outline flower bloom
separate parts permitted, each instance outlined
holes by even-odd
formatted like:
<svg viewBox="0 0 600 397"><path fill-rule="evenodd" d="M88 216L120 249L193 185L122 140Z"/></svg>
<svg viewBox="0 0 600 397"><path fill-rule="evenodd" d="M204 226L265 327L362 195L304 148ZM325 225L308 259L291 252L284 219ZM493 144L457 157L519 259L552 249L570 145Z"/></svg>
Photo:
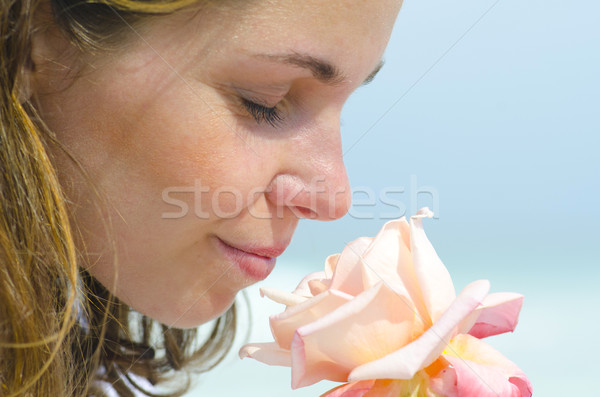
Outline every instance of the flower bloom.
<svg viewBox="0 0 600 397"><path fill-rule="evenodd" d="M480 338L515 330L524 296L513 293L488 294L490 282L482 280L471 283L457 296L449 274L424 233L421 218L434 215L425 207L407 222L404 218L386 223L375 238L360 238L347 245L342 253L327 257L324 271L307 275L293 293L263 288L260 293L286 306L285 311L269 318L274 342L249 344L241 348L240 355L273 365L292 366L292 388L307 386L324 379L347 383L326 393L327 397L358 397L362 396L531 397L531 385L524 372Z"/></svg>

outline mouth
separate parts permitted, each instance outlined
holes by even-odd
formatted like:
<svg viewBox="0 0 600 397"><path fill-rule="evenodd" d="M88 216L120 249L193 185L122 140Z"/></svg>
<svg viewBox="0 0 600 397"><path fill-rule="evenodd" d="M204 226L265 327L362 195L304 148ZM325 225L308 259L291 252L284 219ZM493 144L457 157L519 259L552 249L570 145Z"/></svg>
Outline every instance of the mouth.
<svg viewBox="0 0 600 397"><path fill-rule="evenodd" d="M238 244L225 241L216 236L216 243L220 250L227 259L234 264L247 276L257 281L264 280L270 274L274 267L276 262L276 258L283 253L287 246L287 244L268 246L260 246L248 244Z"/></svg>

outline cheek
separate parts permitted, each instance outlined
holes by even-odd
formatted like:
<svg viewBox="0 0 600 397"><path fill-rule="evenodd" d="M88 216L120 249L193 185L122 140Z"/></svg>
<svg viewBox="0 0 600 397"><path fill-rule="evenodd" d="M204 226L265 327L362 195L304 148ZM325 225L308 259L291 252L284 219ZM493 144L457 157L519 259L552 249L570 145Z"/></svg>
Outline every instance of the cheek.
<svg viewBox="0 0 600 397"><path fill-rule="evenodd" d="M197 219L232 218L238 215L259 198L276 173L280 143L249 132L237 124L239 115L231 111L214 88L197 84L192 88L176 76L168 79L161 75L162 82L139 73L121 77L118 81L111 78L108 69L107 74L80 80L67 92L49 99L64 114L71 114L64 126L58 118L51 128L60 133L60 139L87 170L94 185L106 192L112 207L116 209L116 232L128 242L139 239L147 246L150 238L160 242L160 236L181 234L181 222L165 224L163 214L170 214L175 218L182 218L182 206L174 205L174 200L185 204L189 217L185 223L186 231L204 229L206 223ZM88 229L99 229L102 222L93 223L94 215L84 210L78 220ZM81 187L75 194L92 199L93 191Z"/></svg>
<svg viewBox="0 0 600 397"><path fill-rule="evenodd" d="M204 185L212 180L218 180L225 164L236 154L238 144L235 139L235 134L227 129L227 115L214 113L200 95L207 96L203 93L192 92L187 86L173 81L171 86L157 90L138 85L128 90L138 94L127 97L97 98L98 102L106 104L99 112L101 117L110 121L104 125L103 130L92 137L96 145L90 151L90 158L102 151L110 153L113 165L127 171L130 178L140 178L156 186L193 186L195 179L201 178ZM110 97L110 89L105 94Z"/></svg>
<svg viewBox="0 0 600 397"><path fill-rule="evenodd" d="M211 218L230 219L239 215L260 196L275 174L276 165L273 161L273 153L277 151L277 142L262 140L241 129L235 130L235 117L225 109L213 111L217 107L195 106L192 99L170 98L168 102L171 106L157 106L147 112L153 115L137 128L146 138L136 144L140 148L126 156L136 164L132 168L143 169L147 179L144 183L144 190L165 193L165 188L174 197L186 203L185 207L193 211L194 216L204 219ZM174 207L164 203L163 208L173 211Z"/></svg>

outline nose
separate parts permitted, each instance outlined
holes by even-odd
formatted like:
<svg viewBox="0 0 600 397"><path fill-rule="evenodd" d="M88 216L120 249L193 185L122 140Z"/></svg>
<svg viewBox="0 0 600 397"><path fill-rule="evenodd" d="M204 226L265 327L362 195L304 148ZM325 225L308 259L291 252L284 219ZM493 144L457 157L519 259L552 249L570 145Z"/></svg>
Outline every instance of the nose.
<svg viewBox="0 0 600 397"><path fill-rule="evenodd" d="M307 133L291 142L284 158L283 171L274 177L268 189L267 198L280 210L285 208L291 210L297 217L327 221L341 218L348 212L351 202L351 192L347 174L343 159L338 115L333 128L318 128Z"/></svg>

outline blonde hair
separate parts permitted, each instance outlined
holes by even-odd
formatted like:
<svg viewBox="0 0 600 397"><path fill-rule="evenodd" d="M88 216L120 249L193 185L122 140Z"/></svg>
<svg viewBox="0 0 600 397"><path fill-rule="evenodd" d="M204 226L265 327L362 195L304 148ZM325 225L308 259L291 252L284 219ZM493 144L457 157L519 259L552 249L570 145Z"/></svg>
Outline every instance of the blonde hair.
<svg viewBox="0 0 600 397"><path fill-rule="evenodd" d="M216 320L207 337L201 339L198 329L184 330L166 327L136 312L113 296L91 276L78 266L78 256L63 193L55 170L46 150L49 144L60 145L37 117L33 106L19 97L21 71L31 66L29 58L34 15L40 6L40 0L2 0L0 7L0 35L2 42L0 53L0 218L0 395L63 396L103 395L98 381L110 382L120 396L133 396L134 388L153 396L135 383L131 373L157 384L185 367L200 372L209 370L222 360L233 342L236 321L235 306ZM51 2L54 22L74 45L89 51L105 51L121 39L128 24L134 24L147 15L168 14L196 2L196 0L47 0ZM187 380L165 395L181 395L189 388L189 374Z"/></svg>

